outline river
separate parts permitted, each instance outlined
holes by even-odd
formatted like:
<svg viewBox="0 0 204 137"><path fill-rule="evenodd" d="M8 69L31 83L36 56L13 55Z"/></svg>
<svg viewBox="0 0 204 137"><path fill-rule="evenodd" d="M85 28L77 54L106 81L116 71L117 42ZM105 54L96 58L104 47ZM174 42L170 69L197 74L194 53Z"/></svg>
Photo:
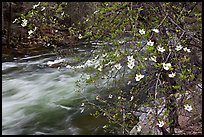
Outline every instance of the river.
<svg viewBox="0 0 204 137"><path fill-rule="evenodd" d="M59 56L56 52L52 52L33 56L14 57L10 60L4 60L2 63L2 135L50 135L67 135L98 134L104 134L103 127L106 122L106 119L102 117L96 118L88 114L93 110L89 109L86 109L82 112L81 104L84 102L84 98L80 94L75 91L75 81L80 79L81 73L65 67L50 67L47 65L48 61L53 61L59 59ZM60 58L77 66L78 64L74 62L76 56L83 58L87 51L83 49L77 48L77 54L70 54L65 57ZM84 95L88 97L92 96L91 91Z"/></svg>

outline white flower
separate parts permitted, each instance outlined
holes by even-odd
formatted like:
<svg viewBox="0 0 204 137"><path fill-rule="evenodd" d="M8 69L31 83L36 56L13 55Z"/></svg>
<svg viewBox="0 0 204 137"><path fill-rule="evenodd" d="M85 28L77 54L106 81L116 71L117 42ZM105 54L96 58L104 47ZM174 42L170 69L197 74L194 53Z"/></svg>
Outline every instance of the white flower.
<svg viewBox="0 0 204 137"><path fill-rule="evenodd" d="M59 30L55 30L56 34L58 31Z"/></svg>
<svg viewBox="0 0 204 137"><path fill-rule="evenodd" d="M157 49L158 51L163 52L166 50L162 47L158 46Z"/></svg>
<svg viewBox="0 0 204 137"><path fill-rule="evenodd" d="M118 99L121 99L121 96L119 96Z"/></svg>
<svg viewBox="0 0 204 137"><path fill-rule="evenodd" d="M45 10L45 7L44 7L40 10L43 11Z"/></svg>
<svg viewBox="0 0 204 137"><path fill-rule="evenodd" d="M171 66L171 64L169 63L164 64L166 63L161 63L163 64L163 68L166 70L170 70L169 69Z"/></svg>
<svg viewBox="0 0 204 137"><path fill-rule="evenodd" d="M134 95L133 97L132 95L130 100L131 102L134 98Z"/></svg>
<svg viewBox="0 0 204 137"><path fill-rule="evenodd" d="M135 65L134 62L128 62L128 68L133 69Z"/></svg>
<svg viewBox="0 0 204 137"><path fill-rule="evenodd" d="M144 78L144 75L138 74L136 74L136 78L135 76L136 81L140 81L140 79Z"/></svg>
<svg viewBox="0 0 204 137"><path fill-rule="evenodd" d="M154 57L150 57L150 61L151 60L155 62L158 62L156 60L156 56L152 56Z"/></svg>
<svg viewBox="0 0 204 137"><path fill-rule="evenodd" d="M191 52L190 49L189 49L186 47L182 49L185 50L183 51L190 53Z"/></svg>
<svg viewBox="0 0 204 137"><path fill-rule="evenodd" d="M64 14L64 12L62 12L61 15L62 17Z"/></svg>
<svg viewBox="0 0 204 137"><path fill-rule="evenodd" d="M37 29L37 27L35 27L34 30L35 32Z"/></svg>
<svg viewBox="0 0 204 137"><path fill-rule="evenodd" d="M84 107L82 108L80 113L83 113L84 111Z"/></svg>
<svg viewBox="0 0 204 137"><path fill-rule="evenodd" d="M81 105L83 108L84 104L84 103L82 103Z"/></svg>
<svg viewBox="0 0 204 137"><path fill-rule="evenodd" d="M122 66L119 64L121 63L117 64L114 65L117 70L120 70Z"/></svg>
<svg viewBox="0 0 204 137"><path fill-rule="evenodd" d="M147 58L144 58L144 60L147 60Z"/></svg>
<svg viewBox="0 0 204 137"><path fill-rule="evenodd" d="M96 96L96 100L99 100L99 96Z"/></svg>
<svg viewBox="0 0 204 137"><path fill-rule="evenodd" d="M175 50L178 51L182 49L183 47L181 45L177 45L179 46L176 46Z"/></svg>
<svg viewBox="0 0 204 137"><path fill-rule="evenodd" d="M153 46L154 45L154 41L153 43L151 40L147 42L148 47L149 46Z"/></svg>
<svg viewBox="0 0 204 137"><path fill-rule="evenodd" d="M112 98L113 97L111 93L108 98Z"/></svg>
<svg viewBox="0 0 204 137"><path fill-rule="evenodd" d="M134 62L136 60L132 57L134 56L127 56L129 62Z"/></svg>
<svg viewBox="0 0 204 137"><path fill-rule="evenodd" d="M160 127L163 127L164 125L164 121L158 121L160 122L156 124Z"/></svg>
<svg viewBox="0 0 204 137"><path fill-rule="evenodd" d="M97 69L100 71L102 71L102 66L101 66Z"/></svg>
<svg viewBox="0 0 204 137"><path fill-rule="evenodd" d="M18 19L16 19L11 23L15 23Z"/></svg>
<svg viewBox="0 0 204 137"><path fill-rule="evenodd" d="M159 30L157 29L152 29L152 31L156 32L154 33L159 33Z"/></svg>
<svg viewBox="0 0 204 137"><path fill-rule="evenodd" d="M192 110L192 106L188 104L186 104L185 106L184 104L184 109L190 112Z"/></svg>
<svg viewBox="0 0 204 137"><path fill-rule="evenodd" d="M95 14L100 11L98 10L93 13L94 14Z"/></svg>
<svg viewBox="0 0 204 137"><path fill-rule="evenodd" d="M30 36L34 31L33 30L29 30L28 33Z"/></svg>
<svg viewBox="0 0 204 137"><path fill-rule="evenodd" d="M142 126L138 125L137 130L137 132L140 132L141 131L141 127Z"/></svg>
<svg viewBox="0 0 204 137"><path fill-rule="evenodd" d="M80 33L78 37L80 39L82 39L82 35Z"/></svg>
<svg viewBox="0 0 204 137"><path fill-rule="evenodd" d="M144 29L140 29L139 32L141 35L145 34L145 30Z"/></svg>
<svg viewBox="0 0 204 137"><path fill-rule="evenodd" d="M173 72L167 76L171 77L169 78L172 78L176 76L176 71L174 74Z"/></svg>
<svg viewBox="0 0 204 137"><path fill-rule="evenodd" d="M23 19L22 22L21 26L23 27L27 26L28 21L25 19Z"/></svg>
<svg viewBox="0 0 204 137"><path fill-rule="evenodd" d="M40 1L37 5L33 5L33 9L34 9L40 5Z"/></svg>
<svg viewBox="0 0 204 137"><path fill-rule="evenodd" d="M130 85L131 83L131 81L127 81L129 82L126 84Z"/></svg>

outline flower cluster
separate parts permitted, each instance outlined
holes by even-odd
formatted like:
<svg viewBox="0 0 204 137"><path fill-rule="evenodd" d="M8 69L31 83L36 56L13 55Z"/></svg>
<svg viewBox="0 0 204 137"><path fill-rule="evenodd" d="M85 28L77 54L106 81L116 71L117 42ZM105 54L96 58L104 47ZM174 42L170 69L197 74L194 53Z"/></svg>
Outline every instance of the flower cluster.
<svg viewBox="0 0 204 137"><path fill-rule="evenodd" d="M133 69L135 65L135 63L134 65L135 59L134 60L133 56L127 56L128 60L128 68Z"/></svg>

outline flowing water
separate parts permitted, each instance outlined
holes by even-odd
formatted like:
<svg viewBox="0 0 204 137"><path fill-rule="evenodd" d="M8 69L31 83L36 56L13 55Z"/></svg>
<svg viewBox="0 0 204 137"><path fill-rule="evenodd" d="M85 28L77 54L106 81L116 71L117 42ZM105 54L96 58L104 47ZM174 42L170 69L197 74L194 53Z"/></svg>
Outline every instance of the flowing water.
<svg viewBox="0 0 204 137"><path fill-rule="evenodd" d="M75 81L80 79L81 73L65 67L58 68L56 67L52 68L47 65L47 62L55 60L60 57L54 52L49 53L35 56L29 56L21 58L14 58L9 61L4 61L2 64L2 134L4 135L13 134L17 135L28 134L32 135L43 134L71 135L90 134L104 134L102 127L106 122L106 119L102 118L97 119L89 115L91 109L86 109L81 113L82 108L81 105L84 101L84 99L80 94L75 91ZM84 57L82 53L86 53L85 50L78 49L78 54L69 54L69 56L61 58L68 62L76 65L78 64L73 62L76 56L83 58ZM88 97L94 96L90 92L85 95Z"/></svg>

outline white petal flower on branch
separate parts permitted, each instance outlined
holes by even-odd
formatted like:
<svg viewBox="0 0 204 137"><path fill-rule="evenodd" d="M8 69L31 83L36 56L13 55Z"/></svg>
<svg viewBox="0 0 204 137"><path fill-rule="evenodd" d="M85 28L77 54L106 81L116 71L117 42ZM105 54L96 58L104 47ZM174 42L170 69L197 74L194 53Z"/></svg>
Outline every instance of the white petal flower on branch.
<svg viewBox="0 0 204 137"><path fill-rule="evenodd" d="M166 70L170 70L168 69L171 68L171 64L169 63L164 64L166 63L161 63L163 64L163 68Z"/></svg>
<svg viewBox="0 0 204 137"><path fill-rule="evenodd" d="M156 32L154 33L159 33L159 30L157 29L152 29L152 31Z"/></svg>
<svg viewBox="0 0 204 137"><path fill-rule="evenodd" d="M111 98L113 97L111 93L108 98L112 99Z"/></svg>
<svg viewBox="0 0 204 137"><path fill-rule="evenodd" d="M130 100L131 102L134 98L134 95L133 97L132 95Z"/></svg>
<svg viewBox="0 0 204 137"><path fill-rule="evenodd" d="M144 29L140 29L139 32L141 35L145 34L145 30Z"/></svg>
<svg viewBox="0 0 204 137"><path fill-rule="evenodd" d="M126 84L130 85L131 83L131 81L127 81L129 82Z"/></svg>
<svg viewBox="0 0 204 137"><path fill-rule="evenodd" d="M152 56L154 57L150 57L150 61L151 60L155 62L158 62L156 60L156 56Z"/></svg>
<svg viewBox="0 0 204 137"><path fill-rule="evenodd" d="M150 40L150 41L147 42L148 47L149 46L153 46L154 44L154 42Z"/></svg>
<svg viewBox="0 0 204 137"><path fill-rule="evenodd" d="M176 46L175 50L178 51L182 49L183 47L181 45L177 45L179 46Z"/></svg>
<svg viewBox="0 0 204 137"><path fill-rule="evenodd" d="M157 49L158 51L163 53L165 50L163 47L158 46Z"/></svg>
<svg viewBox="0 0 204 137"><path fill-rule="evenodd" d="M28 33L30 36L34 31L33 30L29 30Z"/></svg>
<svg viewBox="0 0 204 137"><path fill-rule="evenodd" d="M135 65L134 62L128 62L128 68L133 69Z"/></svg>
<svg viewBox="0 0 204 137"><path fill-rule="evenodd" d="M175 73L171 72L173 73L167 75L171 78L174 78L176 75L176 71Z"/></svg>
<svg viewBox="0 0 204 137"><path fill-rule="evenodd" d="M192 106L188 104L186 104L185 106L184 104L184 109L190 112L192 110Z"/></svg>
<svg viewBox="0 0 204 137"><path fill-rule="evenodd" d="M160 127L163 127L164 125L164 121L158 121L160 122L156 124Z"/></svg>
<svg viewBox="0 0 204 137"><path fill-rule="evenodd" d="M80 33L78 37L80 39L82 39L82 35Z"/></svg>
<svg viewBox="0 0 204 137"><path fill-rule="evenodd" d="M119 62L118 64L116 64L114 65L117 70L120 70L122 66L121 65Z"/></svg>
<svg viewBox="0 0 204 137"><path fill-rule="evenodd" d="M33 4L33 9L34 9L40 5L40 1L38 4L34 5Z"/></svg>
<svg viewBox="0 0 204 137"><path fill-rule="evenodd" d="M81 105L83 108L84 104L84 103L82 103Z"/></svg>
<svg viewBox="0 0 204 137"><path fill-rule="evenodd" d="M44 7L40 10L43 11L45 10L45 7Z"/></svg>
<svg viewBox="0 0 204 137"><path fill-rule="evenodd" d="M140 81L143 77L144 79L144 75L138 74L137 73L135 78L137 82L138 81Z"/></svg>
<svg viewBox="0 0 204 137"><path fill-rule="evenodd" d="M15 23L18 19L16 19L11 23Z"/></svg>
<svg viewBox="0 0 204 137"><path fill-rule="evenodd" d="M186 47L182 49L185 50L183 51L190 53L192 51Z"/></svg>
<svg viewBox="0 0 204 137"><path fill-rule="evenodd" d="M140 132L141 131L141 127L142 126L138 125L137 130L137 132Z"/></svg>
<svg viewBox="0 0 204 137"><path fill-rule="evenodd" d="M21 26L23 27L27 26L28 20L24 19L23 18Z"/></svg>

